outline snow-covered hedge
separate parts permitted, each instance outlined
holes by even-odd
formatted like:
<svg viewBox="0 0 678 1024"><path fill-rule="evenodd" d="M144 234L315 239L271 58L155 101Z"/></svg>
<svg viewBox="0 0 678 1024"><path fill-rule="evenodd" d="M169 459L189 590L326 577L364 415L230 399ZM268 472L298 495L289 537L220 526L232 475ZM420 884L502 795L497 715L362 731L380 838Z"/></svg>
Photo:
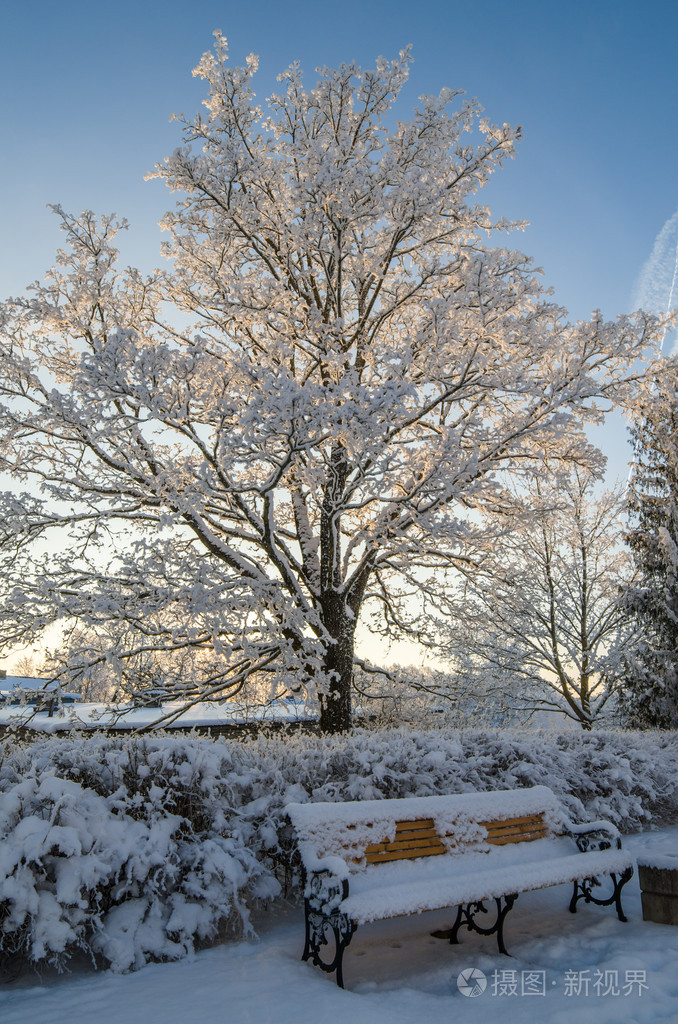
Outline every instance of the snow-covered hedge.
<svg viewBox="0 0 678 1024"><path fill-rule="evenodd" d="M678 733L583 733L396 731L358 731L342 738L262 736L246 742L167 736L148 738L52 738L38 743L5 744L0 765L0 957L63 965L74 951L82 949L97 963L127 971L154 959L174 959L220 934L250 932L249 911L263 899L274 897L294 876L294 837L282 810L287 801L365 799L463 792L544 784L552 787L574 819L608 818L624 832L678 819Z"/></svg>
<svg viewBox="0 0 678 1024"><path fill-rule="evenodd" d="M6 751L0 770L0 958L15 956L61 966L78 947L90 954L93 960L123 970L139 967L151 959L174 959L188 954L198 942L212 940L221 928L250 933L249 906L258 899L277 895L281 886L250 845L251 826L241 824L239 803L229 798L231 759L223 756L227 748L209 741L74 739L55 739Z"/></svg>

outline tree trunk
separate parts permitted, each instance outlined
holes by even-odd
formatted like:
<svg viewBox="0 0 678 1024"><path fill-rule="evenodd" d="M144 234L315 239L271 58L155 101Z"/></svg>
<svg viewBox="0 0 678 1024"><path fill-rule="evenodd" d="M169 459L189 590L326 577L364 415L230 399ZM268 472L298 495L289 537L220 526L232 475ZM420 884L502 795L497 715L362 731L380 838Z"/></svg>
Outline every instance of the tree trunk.
<svg viewBox="0 0 678 1024"><path fill-rule="evenodd" d="M343 597L332 593L326 604L324 623L335 642L329 644L325 661L328 692L320 694L320 729L322 734L334 734L348 731L352 725L352 691L355 636L355 621L346 614Z"/></svg>
<svg viewBox="0 0 678 1024"><path fill-rule="evenodd" d="M580 687L582 716L580 720L582 728L589 731L592 729L590 701L590 677L588 671L583 670L580 679ZM584 663L588 664L588 656L585 650L584 657Z"/></svg>

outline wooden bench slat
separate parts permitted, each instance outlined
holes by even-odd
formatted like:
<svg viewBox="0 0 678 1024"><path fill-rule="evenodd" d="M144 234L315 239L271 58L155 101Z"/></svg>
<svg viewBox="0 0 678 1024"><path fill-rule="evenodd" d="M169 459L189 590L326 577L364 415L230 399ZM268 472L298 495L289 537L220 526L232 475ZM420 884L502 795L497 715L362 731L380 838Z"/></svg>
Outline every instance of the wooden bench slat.
<svg viewBox="0 0 678 1024"><path fill-rule="evenodd" d="M371 854L386 851L409 850L415 852L421 849L434 846L442 849L446 849L440 839L435 833L432 835L419 838L410 838L405 840L385 841L381 843L371 844L365 847L365 854Z"/></svg>
<svg viewBox="0 0 678 1024"><path fill-rule="evenodd" d="M526 824L543 821L543 813L537 813L537 814L519 817L495 819L494 820L480 821L479 824L487 828L502 827Z"/></svg>
<svg viewBox="0 0 678 1024"><path fill-rule="evenodd" d="M445 848L441 843L438 847L431 846L418 849L416 853L410 850L401 850L387 851L371 854L366 854L364 859L368 863L379 863L383 861L387 861L401 859L416 859L421 857L436 856L447 852Z"/></svg>
<svg viewBox="0 0 678 1024"><path fill-rule="evenodd" d="M394 841L398 841L400 842L410 840L423 839L437 836L438 832L434 827L429 829L423 829L415 831L409 831L401 830L396 832Z"/></svg>
<svg viewBox="0 0 678 1024"><path fill-rule="evenodd" d="M542 822L535 822L537 823L516 828L497 829L486 832L489 838L500 838L504 836L521 835L528 835L535 832L548 831L547 826Z"/></svg>
<svg viewBox="0 0 678 1024"><path fill-rule="evenodd" d="M513 835L499 836L492 838L488 837L487 842L492 845L504 845L514 843L527 842L543 838L547 838L550 834L546 829L543 829L532 832Z"/></svg>
<svg viewBox="0 0 678 1024"><path fill-rule="evenodd" d="M487 830L488 836L517 835L547 828L544 822L536 821L532 823L518 826L497 827Z"/></svg>
<svg viewBox="0 0 678 1024"><path fill-rule="evenodd" d="M539 812L534 814L515 817L478 821L481 826L488 827L510 825L514 825L543 820L543 814ZM425 819L403 819L396 822L396 830L413 830L419 828L431 828L435 827L435 819L427 818ZM355 828L355 825L349 825L348 828Z"/></svg>
<svg viewBox="0 0 678 1024"><path fill-rule="evenodd" d="M432 819L419 819L415 820L404 820L396 822L396 831L413 831L435 829L435 821Z"/></svg>

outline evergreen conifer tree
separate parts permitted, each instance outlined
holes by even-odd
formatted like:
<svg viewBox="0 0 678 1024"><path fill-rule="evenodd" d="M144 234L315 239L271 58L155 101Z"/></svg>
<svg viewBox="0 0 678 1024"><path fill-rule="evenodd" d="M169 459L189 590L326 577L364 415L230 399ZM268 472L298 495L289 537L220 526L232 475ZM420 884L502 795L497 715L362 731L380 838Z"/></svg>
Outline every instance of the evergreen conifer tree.
<svg viewBox="0 0 678 1024"><path fill-rule="evenodd" d="M650 392L639 402L637 419L632 430L635 459L629 490L628 509L632 524L627 539L639 571L639 580L624 591L623 604L638 624L639 639L632 653L627 656L627 684L623 692L623 705L630 724L637 727L677 728L678 723L678 361L674 358L665 362Z"/></svg>

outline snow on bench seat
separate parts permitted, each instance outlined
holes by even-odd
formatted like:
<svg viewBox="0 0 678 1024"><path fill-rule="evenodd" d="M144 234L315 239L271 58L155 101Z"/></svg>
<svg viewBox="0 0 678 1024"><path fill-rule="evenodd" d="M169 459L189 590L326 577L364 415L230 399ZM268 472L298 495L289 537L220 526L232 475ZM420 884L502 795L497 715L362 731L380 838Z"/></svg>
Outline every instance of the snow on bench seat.
<svg viewBox="0 0 678 1024"><path fill-rule="evenodd" d="M620 919L624 920L619 892L632 873L632 859L622 849L616 828L605 821L576 826L570 822L551 789L540 786L525 789L385 800L288 804L286 811L294 826L305 874L306 942L303 957L329 971L337 970L337 982L342 985L341 967L343 952L357 926L381 919L457 906L457 919L448 936L455 943L460 925L488 934L495 933L503 953L503 920L519 893L562 883L575 884L570 906L573 912L579 899L604 905L615 903ZM487 899L495 899L498 919L492 929L481 928L474 923L475 914L486 910L477 905ZM615 891L608 899L599 899L590 892L600 875L611 877ZM323 962L319 951L333 931L337 950L332 963Z"/></svg>
<svg viewBox="0 0 678 1024"><path fill-rule="evenodd" d="M350 895L339 906L357 925L397 916L474 903L515 893L530 891L600 874L621 873L632 866L633 859L623 850L581 853L570 848L558 855L557 841L543 840L544 845L538 853L531 844L528 860L523 849L517 862L506 861L493 854L490 860L482 855L442 856L426 864L427 871L418 863L413 871L409 864L403 872L382 868L376 873L370 869L352 879ZM401 868L402 863L388 867Z"/></svg>

